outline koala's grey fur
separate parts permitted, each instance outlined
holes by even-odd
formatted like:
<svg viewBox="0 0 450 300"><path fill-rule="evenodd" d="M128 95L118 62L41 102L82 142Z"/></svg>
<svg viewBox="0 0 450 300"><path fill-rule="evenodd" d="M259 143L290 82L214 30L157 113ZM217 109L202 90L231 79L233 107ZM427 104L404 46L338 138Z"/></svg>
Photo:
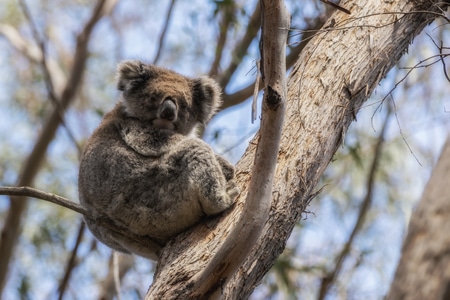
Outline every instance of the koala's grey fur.
<svg viewBox="0 0 450 300"><path fill-rule="evenodd" d="M118 70L118 88L122 92L122 98L112 111L106 114L101 124L88 141L82 155L79 174L79 186L80 202L87 208L94 212L104 214L108 217L115 227L125 231L126 235L100 224L96 220L85 218L86 223L94 235L107 246L122 252L131 252L152 259L157 259L160 250L170 238L184 231L198 222L206 216L220 213L233 204L239 192L234 180L234 167L222 157L215 155L209 146L200 139L189 136L197 124L208 122L221 103L220 88L215 81L207 77L190 79L174 72L137 61L128 61L120 64Z"/></svg>

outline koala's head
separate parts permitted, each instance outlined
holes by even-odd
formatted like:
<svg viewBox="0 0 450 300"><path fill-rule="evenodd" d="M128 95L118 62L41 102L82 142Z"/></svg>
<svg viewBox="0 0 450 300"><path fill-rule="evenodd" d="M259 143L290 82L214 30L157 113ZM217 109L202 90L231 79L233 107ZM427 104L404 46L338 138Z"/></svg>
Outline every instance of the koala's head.
<svg viewBox="0 0 450 300"><path fill-rule="evenodd" d="M191 79L169 70L161 68L138 61L125 61L118 65L118 89L123 92L123 99L122 104L126 114L130 117L146 122L151 126L161 129L174 131L186 135L190 133L197 124L206 124L211 118L221 103L221 94L219 84L209 77L203 77Z"/></svg>

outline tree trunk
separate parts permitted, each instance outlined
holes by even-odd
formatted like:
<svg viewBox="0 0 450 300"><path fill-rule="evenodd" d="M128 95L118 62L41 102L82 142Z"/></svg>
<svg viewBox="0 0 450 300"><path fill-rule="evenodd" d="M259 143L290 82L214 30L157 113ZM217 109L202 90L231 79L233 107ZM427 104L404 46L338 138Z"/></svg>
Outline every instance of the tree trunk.
<svg viewBox="0 0 450 300"><path fill-rule="evenodd" d="M417 299L450 299L450 191L450 136L449 136L422 196L421 200L411 218L407 236L404 243L401 257L394 280L386 300Z"/></svg>
<svg viewBox="0 0 450 300"><path fill-rule="evenodd" d="M337 11L325 25L324 29L313 38L303 51L292 71L288 83L288 101L272 195L272 202L269 217L257 242L250 252L247 259L226 285L221 285L223 299L247 299L281 253L294 226L315 194L314 189L320 177L342 141L348 127L361 106L379 82L399 59L415 36L446 9L449 2L413 1L382 1L356 0L340 2L342 6L351 10L352 16ZM193 278L198 277L232 230L240 216L248 190L256 146L259 139L258 134L253 140L237 166L237 180L242 192L235 207L223 216L201 224L171 241L164 249L153 282L146 299L193 299ZM223 261L224 268L229 262Z"/></svg>

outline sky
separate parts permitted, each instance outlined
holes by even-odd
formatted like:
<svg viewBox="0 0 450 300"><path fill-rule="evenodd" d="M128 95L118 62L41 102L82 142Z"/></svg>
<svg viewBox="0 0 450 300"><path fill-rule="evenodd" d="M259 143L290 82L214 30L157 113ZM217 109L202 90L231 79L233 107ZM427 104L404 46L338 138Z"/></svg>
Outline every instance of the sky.
<svg viewBox="0 0 450 300"><path fill-rule="evenodd" d="M396 103L395 118L391 118L386 139L395 149L385 151L390 158L389 179L403 190L395 203L389 203L390 186L381 183L377 190L375 206L379 212L371 217L378 218L367 230L367 235L356 240L355 252L373 251L363 257L368 265L349 276L350 288L367 296L376 291L380 297L387 289L400 253L400 246L411 210L418 200L450 128L450 84L442 75L442 65L438 64L427 68L429 75L411 74L402 86L412 86L406 91L402 88L397 88L387 100ZM85 139L100 122L101 116L92 110L108 111L119 98L114 84L115 66L120 59L140 59L151 62L156 51L155 45L167 6L167 2L155 2L142 9L144 13L136 11L135 2L121 1L115 12L118 20L140 19L139 28L134 28L135 23L121 24L122 42L111 34L112 20L103 20L96 29L90 47L92 55L88 65L89 71L85 80L95 86L82 91L85 98L66 114L67 125L79 141ZM38 116L30 118L21 107L34 104L28 101L27 86L17 89L17 79L12 76L14 68L24 67L23 59L12 51L6 41L0 38L0 135L0 184L14 184L20 166L32 147L41 127ZM324 182L326 194L320 202L313 203L310 209L312 213L293 234L288 244L295 248L298 255L291 260L298 266L310 265L334 254L330 249L346 240L356 218L357 207L348 205L340 195L341 184L351 184L359 179L355 175L343 183L331 180ZM185 75L198 76L205 74L214 52L206 43L216 33L207 14L199 13L198 7L209 11L212 6L211 1L179 1L166 43L171 46L173 52L162 56L160 63ZM54 292L55 278L60 271L61 265L46 267L44 256L53 257L58 246L39 252L27 240L36 236L41 224L49 224L59 217L63 226L78 224L78 219L68 213L58 213L56 217L48 218L55 211L52 206L35 201L31 203L29 218L20 246L21 257L8 287L9 294L14 295L19 275L29 272L29 277L39 281L39 291L33 299L47 299ZM258 127L258 123L250 124L250 105L248 101L218 115L207 129L205 139L219 153L223 154L234 163L238 161ZM51 144L45 169L36 181L36 186L77 200L77 151L64 128L59 128L55 142ZM340 151L345 152L350 146L366 142L379 133L386 108L377 109L378 104L408 70L392 70L361 111L352 126ZM40 12L37 7L31 7L38 19L37 24L51 21L55 25L53 35L67 48L74 44L73 36L79 29L81 20L86 18L89 12L73 8L75 4L59 13ZM94 278L81 274L83 269L78 270L75 278L83 283L83 292L88 293L96 290L92 279L101 278L106 270L103 266L109 250L99 245L99 252L88 256L90 243L85 242L80 253L86 257L89 272ZM422 46L413 46L400 63L401 67L414 66L417 62L437 53L431 40L423 34L417 40ZM245 85L254 80L255 75L252 69L258 56L256 43L232 80L229 92ZM132 287L134 282L147 283L152 266L138 258L138 271L124 279ZM4 216L7 206L6 197L0 196L0 216ZM76 230L72 227L72 232L62 245L70 247ZM23 97L22 106L13 103L17 92ZM352 198L359 199L364 191L358 188ZM436 33L436 25L426 29L429 34ZM444 41L450 41L448 29L443 35ZM410 175L406 181L401 175L406 170ZM389 262L379 267L378 262L383 259ZM264 293L264 288L260 288L255 297ZM82 109L82 105L92 108L87 112ZM353 260L345 268L352 269ZM189 49L189 56L180 54ZM35 257L42 258L36 265ZM194 31L199 37L191 38ZM156 13L151 19L148 13ZM150 33L143 38L142 32ZM360 136L361 131L369 137ZM314 288L318 282L311 281ZM48 268L44 274L41 268ZM219 139L214 138L218 131ZM25 35L30 33L24 28Z"/></svg>

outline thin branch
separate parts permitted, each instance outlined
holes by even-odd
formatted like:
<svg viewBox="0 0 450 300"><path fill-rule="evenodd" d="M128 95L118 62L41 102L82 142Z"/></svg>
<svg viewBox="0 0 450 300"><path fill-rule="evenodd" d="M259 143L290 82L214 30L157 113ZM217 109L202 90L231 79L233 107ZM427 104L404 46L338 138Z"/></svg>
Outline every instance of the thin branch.
<svg viewBox="0 0 450 300"><path fill-rule="evenodd" d="M113 251L110 259L108 272L105 278L101 281L99 300L110 300L114 299L114 296L119 294L117 291L118 287L116 281L117 270L118 272L118 279L121 280L132 267L134 263L134 256L118 253L120 252ZM116 263L114 262L116 259ZM116 298L119 299L119 297Z"/></svg>
<svg viewBox="0 0 450 300"><path fill-rule="evenodd" d="M18 30L11 26L6 24L0 24L0 35L3 35L15 49L29 59L29 60L37 63L41 63L43 55L41 49L34 44L24 39L20 34ZM59 97L62 92L64 84L66 81L66 77L64 73L57 63L52 59L48 59L48 70L53 80L53 84L55 92Z"/></svg>
<svg viewBox="0 0 450 300"><path fill-rule="evenodd" d="M39 199L47 201L69 209L73 211L87 216L94 217L92 214L81 205L75 202L63 197L53 194L49 193L33 188L25 186L19 187L0 187L0 195L7 195L17 197L17 196L22 197L30 197Z"/></svg>
<svg viewBox="0 0 450 300"><path fill-rule="evenodd" d="M347 14L351 14L351 12L347 9L337 4L332 2L333 1L325 0L319 0L322 2L333 7L334 8L339 10Z"/></svg>
<svg viewBox="0 0 450 300"><path fill-rule="evenodd" d="M72 273L76 265L76 261L78 249L85 231L85 222L81 221L79 227L77 236L75 244L71 252L71 254L66 266L63 278L58 288L58 292L59 294L58 298L59 300L63 300L64 298L64 294Z"/></svg>
<svg viewBox="0 0 450 300"><path fill-rule="evenodd" d="M8 40L11 45L18 51L27 57L29 60L37 62L42 59L42 54L39 48L35 45L31 43L26 40L20 35L19 31L10 25L6 24L0 24L0 33L4 38Z"/></svg>
<svg viewBox="0 0 450 300"><path fill-rule="evenodd" d="M384 142L384 138L391 114L391 109L387 113L382 129L377 140L374 151L374 154L367 179L366 188L366 194L362 203L361 204L357 220L351 233L340 253L336 258L336 261L334 269L327 273L322 279L319 293L318 300L323 300L334 283L342 267L344 261L349 254L356 236L361 229L371 206L375 181L375 177L380 161L382 151L382 147Z"/></svg>
<svg viewBox="0 0 450 300"><path fill-rule="evenodd" d="M124 236L135 242L143 244L155 245L154 241L145 236L142 236L138 238L129 234L127 228L122 228L115 224L108 215L101 213L94 212L75 202L63 197L26 186L20 187L0 187L0 195L9 195L12 203L19 202L23 202L23 199L29 197L47 201L60 206L64 207L81 214L86 218L90 219L100 225L116 233Z"/></svg>
<svg viewBox="0 0 450 300"><path fill-rule="evenodd" d="M411 148L405 137L400 123L398 118L395 101L393 95L393 91L409 76L411 72L418 68L425 68L435 64L443 60L441 54L437 55L433 55L417 63L413 67L401 68L402 69L407 69L408 71L401 79L396 82L393 88L380 100L376 110L377 111L389 96L391 98L392 106L393 104L394 113L400 133L403 140L407 146L410 152L413 156L419 165L422 166L420 161ZM430 63L427 61L434 59L436 59ZM427 65L423 63L427 62Z"/></svg>
<svg viewBox="0 0 450 300"><path fill-rule="evenodd" d="M19 0L19 3L26 18L31 28L35 42L39 46L41 53L41 58L42 58L39 62L44 75L44 80L46 85L48 96L55 108L58 112L61 119L61 125L65 128L68 135L70 139L77 149L80 156L82 150L73 133L67 125L64 119L64 111L60 104L61 100L60 97L61 95L56 93L54 88L53 79L50 72L47 61L47 57L46 44L44 40L40 35L36 27L32 17L29 9L24 0Z"/></svg>
<svg viewBox="0 0 450 300"><path fill-rule="evenodd" d="M394 111L395 119L401 136L408 149L415 159L420 166L422 166L422 165L419 159L414 152L407 140L405 136L397 114L397 109L394 97L390 93L391 97L391 101Z"/></svg>
<svg viewBox="0 0 450 300"><path fill-rule="evenodd" d="M257 64L257 74L254 87L253 98L252 102L251 121L253 124L257 117L257 100L259 92L259 85L261 78L260 65L260 61L257 61L256 66Z"/></svg>
<svg viewBox="0 0 450 300"><path fill-rule="evenodd" d="M176 0L172 0L169 6L166 16L162 31L161 32L159 39L159 44L157 52L153 61L153 64L157 64L157 62L158 62L164 46L164 43L166 35L170 22L172 15L173 10Z"/></svg>
<svg viewBox="0 0 450 300"><path fill-rule="evenodd" d="M450 78L448 74L446 69L447 69L445 62L445 58L450 55L450 54L446 53L442 53L445 48L446 50L450 48L446 47L444 47L442 39L439 46L432 37L428 34L427 34L435 46L438 48L442 63L443 68L443 72L448 82L449 81L450 83Z"/></svg>
<svg viewBox="0 0 450 300"><path fill-rule="evenodd" d="M244 56L246 55L248 48L253 40L254 40L258 32L258 30L261 24L261 15L260 10L257 4L251 17L245 34L241 40L238 43L231 53L231 61L229 65L220 75L217 80L224 90L225 90L232 76L241 62Z"/></svg>
<svg viewBox="0 0 450 300"><path fill-rule="evenodd" d="M80 86L86 63L88 56L88 45L93 29L100 19L111 12L118 0L99 0L90 17L83 29L77 37L77 43L70 75L65 85L61 95L61 106L64 111L73 100ZM0 266L5 266L0 269L0 298L2 293L11 256L19 234L22 214L26 208L26 197L20 196L17 200L10 199L10 207L7 213L2 231L0 235ZM46 152L49 144L53 139L57 129L61 123L60 112L55 108L44 127L32 151L23 165L17 182L17 186L30 186L37 174Z"/></svg>
<svg viewBox="0 0 450 300"><path fill-rule="evenodd" d="M293 66L302 51L309 41L324 24L326 19L317 19L315 23L302 31L303 33L301 40L295 47L292 47L290 52L286 57L286 68L289 69ZM224 110L233 106L240 104L246 100L254 94L255 87L255 83L252 83L238 91L231 94L223 94L223 104L220 110ZM264 86L260 80L259 87L261 88Z"/></svg>
<svg viewBox="0 0 450 300"><path fill-rule="evenodd" d="M215 57L210 69L208 76L213 77L217 75L219 70L220 64L227 39L229 28L235 18L234 13L235 10L234 3L226 3L224 8L222 12L222 18L221 23L219 26L219 36L217 40L217 44L215 48L216 49L215 53Z"/></svg>

